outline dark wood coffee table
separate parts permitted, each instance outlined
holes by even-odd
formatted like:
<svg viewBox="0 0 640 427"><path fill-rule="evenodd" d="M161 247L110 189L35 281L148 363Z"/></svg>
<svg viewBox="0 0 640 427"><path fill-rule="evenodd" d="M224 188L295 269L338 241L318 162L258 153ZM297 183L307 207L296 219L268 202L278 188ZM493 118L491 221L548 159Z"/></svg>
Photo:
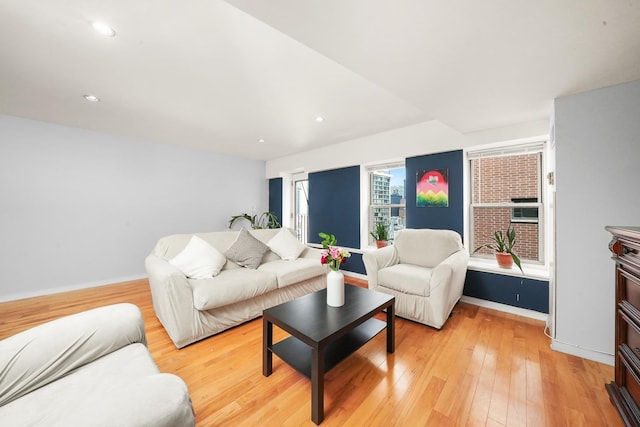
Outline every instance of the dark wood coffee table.
<svg viewBox="0 0 640 427"><path fill-rule="evenodd" d="M291 366L310 379L312 384L312 420L318 425L324 420L324 374L386 328L387 352L392 354L395 349L394 324L394 297L386 294L350 285L345 285L345 304L341 307L329 307L326 302L326 289L299 298L263 311L263 376L269 376L272 372L272 357L274 353ZM292 335L277 343L273 344L273 324ZM373 316L386 310L386 323L373 317Z"/></svg>

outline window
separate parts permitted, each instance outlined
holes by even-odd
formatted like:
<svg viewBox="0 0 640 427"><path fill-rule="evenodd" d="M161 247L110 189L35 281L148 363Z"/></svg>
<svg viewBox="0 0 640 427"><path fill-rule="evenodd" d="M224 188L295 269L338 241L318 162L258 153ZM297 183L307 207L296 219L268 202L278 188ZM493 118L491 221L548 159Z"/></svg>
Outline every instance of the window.
<svg viewBox="0 0 640 427"><path fill-rule="evenodd" d="M403 163L373 166L368 169L369 181L369 204L368 227L369 232L373 231L378 223L387 224L389 232L388 236L389 240L393 240L396 231L405 228L405 189L406 177L405 168ZM368 232L368 241L370 245L376 244L371 236Z"/></svg>
<svg viewBox="0 0 640 427"><path fill-rule="evenodd" d="M540 142L531 144L468 152L471 200L469 213L470 249L486 244L492 243L491 237L496 229L504 231L510 227L516 230L516 245L514 250L523 261L534 263L544 263L544 213L542 180L544 163L543 154L544 143ZM491 250L483 249L475 255L481 257L488 257L492 255Z"/></svg>
<svg viewBox="0 0 640 427"><path fill-rule="evenodd" d="M304 178L293 179L292 185L294 190L293 193L293 227L296 233L296 235L299 241L305 244L308 242L308 179Z"/></svg>

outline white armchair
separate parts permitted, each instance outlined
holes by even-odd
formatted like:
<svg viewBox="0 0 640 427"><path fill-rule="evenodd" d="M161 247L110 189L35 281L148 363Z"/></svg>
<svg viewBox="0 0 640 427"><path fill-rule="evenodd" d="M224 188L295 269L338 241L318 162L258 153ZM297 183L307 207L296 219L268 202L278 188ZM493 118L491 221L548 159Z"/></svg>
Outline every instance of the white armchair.
<svg viewBox="0 0 640 427"><path fill-rule="evenodd" d="M363 259L367 275L369 289L393 295L396 299L395 310L396 315L440 329L444 324L455 305L462 295L469 254L462 244L461 237L457 232L450 230L416 229L407 229L397 232L393 245L363 253Z"/></svg>

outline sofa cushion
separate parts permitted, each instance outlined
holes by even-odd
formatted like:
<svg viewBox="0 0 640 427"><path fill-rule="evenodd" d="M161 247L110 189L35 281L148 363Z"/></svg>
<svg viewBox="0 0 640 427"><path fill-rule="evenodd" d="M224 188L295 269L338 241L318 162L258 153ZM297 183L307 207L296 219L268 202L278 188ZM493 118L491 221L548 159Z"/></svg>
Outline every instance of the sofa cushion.
<svg viewBox="0 0 640 427"><path fill-rule="evenodd" d="M246 300L273 290L277 289L277 281L274 273L242 268L222 271L218 276L205 280L189 280L192 290L194 307L198 310L207 310Z"/></svg>
<svg viewBox="0 0 640 427"><path fill-rule="evenodd" d="M22 426L161 426L194 425L194 420L189 395L184 382L174 375L159 373L157 367L144 344L132 344L104 356L75 370L69 374L10 403L0 407L0 425L17 427Z"/></svg>
<svg viewBox="0 0 640 427"><path fill-rule="evenodd" d="M450 230L420 229L406 229L397 231L394 243L401 264L411 264L425 267L434 268L452 254L463 249L461 238L457 232Z"/></svg>
<svg viewBox="0 0 640 427"><path fill-rule="evenodd" d="M261 265L258 269L259 271L268 272L277 276L277 285L279 289L320 275L327 274L327 268L320 263L320 259L304 258L299 258L292 261L279 260L266 263Z"/></svg>
<svg viewBox="0 0 640 427"><path fill-rule="evenodd" d="M217 275L220 271L226 262L226 258L216 249L204 240L194 235L184 249L168 262L182 271L187 277L197 279L206 279Z"/></svg>
<svg viewBox="0 0 640 427"><path fill-rule="evenodd" d="M137 306L127 303L121 303L101 307L66 316L44 323L21 332L0 341L0 407L52 382L56 381L77 369L134 342L146 343L143 320L140 310Z"/></svg>
<svg viewBox="0 0 640 427"><path fill-rule="evenodd" d="M378 284L380 285L400 292L427 297L430 296L430 286L432 269L409 264L397 264L392 266L384 268L378 271Z"/></svg>
<svg viewBox="0 0 640 427"><path fill-rule="evenodd" d="M250 234L246 229L242 229L233 244L225 251L224 255L232 261L244 267L255 269L261 264L263 256L270 249L267 245Z"/></svg>
<svg viewBox="0 0 640 427"><path fill-rule="evenodd" d="M297 259L304 250L307 247L299 241L292 233L289 229L282 228L276 235L267 242L267 246L283 260L291 261Z"/></svg>

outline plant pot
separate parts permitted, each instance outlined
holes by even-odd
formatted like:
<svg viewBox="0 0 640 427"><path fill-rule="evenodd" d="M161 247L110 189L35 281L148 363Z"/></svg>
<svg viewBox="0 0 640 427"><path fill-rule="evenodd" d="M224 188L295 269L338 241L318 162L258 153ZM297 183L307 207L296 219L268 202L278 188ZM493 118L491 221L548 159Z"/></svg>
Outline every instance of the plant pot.
<svg viewBox="0 0 640 427"><path fill-rule="evenodd" d="M497 262L500 268L510 269L513 265L513 259L511 254L506 252L496 252L495 254Z"/></svg>
<svg viewBox="0 0 640 427"><path fill-rule="evenodd" d="M379 248L385 247L388 246L388 241L386 240L376 240L376 247Z"/></svg>

